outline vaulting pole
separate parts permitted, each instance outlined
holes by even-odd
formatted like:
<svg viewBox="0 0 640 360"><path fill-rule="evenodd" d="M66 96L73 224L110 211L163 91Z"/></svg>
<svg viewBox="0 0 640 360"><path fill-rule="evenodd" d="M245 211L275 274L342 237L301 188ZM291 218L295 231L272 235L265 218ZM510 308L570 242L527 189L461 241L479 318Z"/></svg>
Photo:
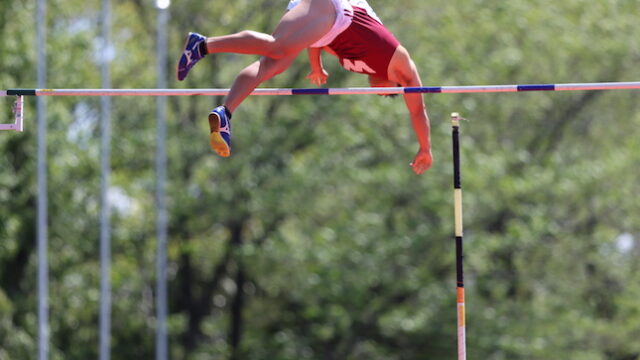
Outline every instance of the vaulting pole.
<svg viewBox="0 0 640 360"><path fill-rule="evenodd" d="M627 90L640 89L640 81L634 82L615 82L581 83L535 84L511 85L478 85L456 86L406 87L381 87L337 88L257 88L250 95L270 95L275 96L298 95L325 95L388 94L443 93L486 93L527 92L580 91L611 90ZM229 94L229 89L209 89L204 88L200 89L6 89L6 96L16 95L21 96L195 96L199 95L208 96L223 96Z"/></svg>
<svg viewBox="0 0 640 360"><path fill-rule="evenodd" d="M462 197L459 137L460 117L458 113L451 113L452 127L453 158L454 176L454 204L455 226L456 256L457 299L457 316L458 360L466 360L466 340L465 307L464 277L463 266L463 230Z"/></svg>

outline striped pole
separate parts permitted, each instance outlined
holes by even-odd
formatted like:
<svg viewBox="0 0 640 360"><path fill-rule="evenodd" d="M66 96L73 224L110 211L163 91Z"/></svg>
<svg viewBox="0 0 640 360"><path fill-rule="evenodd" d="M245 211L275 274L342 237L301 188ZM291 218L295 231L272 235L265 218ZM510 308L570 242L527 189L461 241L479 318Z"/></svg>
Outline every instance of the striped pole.
<svg viewBox="0 0 640 360"><path fill-rule="evenodd" d="M483 85L461 86L411 87L388 87L336 88L304 88L300 89L284 88L257 88L250 95L271 95L276 96L299 95L334 95L375 94L381 95L398 94L433 93L495 93L518 92L557 91L625 90L640 89L640 82L602 82L596 83L537 84L515 85ZM228 94L229 89L206 89L201 89L10 89L6 90L6 95L31 96L198 96L223 96Z"/></svg>
<svg viewBox="0 0 640 360"><path fill-rule="evenodd" d="M457 316L458 360L466 360L466 335L465 312L464 278L463 267L463 231L462 198L459 139L459 135L460 117L458 113L451 113L452 127L453 158L454 174L454 203L455 225L456 255L457 298Z"/></svg>
<svg viewBox="0 0 640 360"><path fill-rule="evenodd" d="M640 81L636 82L609 82L587 83L537 84L513 85L482 85L460 86L410 87L389 87L331 88L257 88L250 95L284 96L295 95L388 95L394 94L439 93L451 94L458 93L496 93L519 92L559 91L627 90L640 89ZM229 89L208 89L201 89L16 89L0 90L0 97L7 96L120 96L224 96L229 93ZM0 130L15 130L16 124L0 124ZM17 125L17 116L15 121Z"/></svg>

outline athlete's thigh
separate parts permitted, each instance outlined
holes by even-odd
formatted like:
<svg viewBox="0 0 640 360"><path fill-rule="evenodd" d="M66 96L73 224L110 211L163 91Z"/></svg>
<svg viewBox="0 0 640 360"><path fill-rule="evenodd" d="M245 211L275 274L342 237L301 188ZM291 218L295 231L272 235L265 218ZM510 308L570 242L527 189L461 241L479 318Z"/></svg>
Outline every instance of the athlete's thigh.
<svg viewBox="0 0 640 360"><path fill-rule="evenodd" d="M284 15L275 30L273 35L278 45L293 52L298 52L314 43L331 30L336 18L336 10L331 0L302 0L302 2Z"/></svg>

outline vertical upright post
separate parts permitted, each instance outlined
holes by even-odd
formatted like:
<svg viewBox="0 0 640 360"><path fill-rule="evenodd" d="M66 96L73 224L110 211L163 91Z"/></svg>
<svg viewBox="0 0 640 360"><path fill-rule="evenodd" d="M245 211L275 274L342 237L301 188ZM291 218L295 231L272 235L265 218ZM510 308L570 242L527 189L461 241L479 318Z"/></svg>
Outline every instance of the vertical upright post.
<svg viewBox="0 0 640 360"><path fill-rule="evenodd" d="M23 130L24 112L24 96L17 96L14 107L13 111L15 120L14 125L14 130L20 132L24 131Z"/></svg>
<svg viewBox="0 0 640 360"><path fill-rule="evenodd" d="M47 148L46 103L44 98L38 96L36 100L37 106L37 186L38 190L37 201L37 222L36 226L38 270L38 360L48 360L49 344L48 283L49 276L47 255L48 251L48 228L47 159ZM41 88L46 88L46 70L47 66L46 59L46 0L38 0L36 5L37 59L37 85Z"/></svg>
<svg viewBox="0 0 640 360"><path fill-rule="evenodd" d="M451 113L452 127L453 153L454 179L454 203L455 225L456 255L457 298L457 316L458 360L466 360L466 335L465 312L464 278L463 265L463 227L462 204L462 193L461 178L459 137L460 117L458 113Z"/></svg>
<svg viewBox="0 0 640 360"><path fill-rule="evenodd" d="M110 202L108 196L110 172L111 106L111 98L104 95L101 99L101 180L100 184L101 194L100 231L100 288L99 345L99 360L110 360L111 314L111 287L110 276L111 254L111 241ZM103 0L101 14L101 76L102 88L110 88L110 61L111 55L110 32L110 0Z"/></svg>
<svg viewBox="0 0 640 360"><path fill-rule="evenodd" d="M157 136L156 159L156 221L157 243L156 268L157 283L156 306L157 321L156 328L156 360L168 360L167 328L166 322L167 316L167 214L165 197L166 169L167 165L166 144L166 97L160 95L157 99ZM158 12L157 27L157 66L158 88L166 88L167 82L166 68L167 64L167 46L168 6L157 3Z"/></svg>

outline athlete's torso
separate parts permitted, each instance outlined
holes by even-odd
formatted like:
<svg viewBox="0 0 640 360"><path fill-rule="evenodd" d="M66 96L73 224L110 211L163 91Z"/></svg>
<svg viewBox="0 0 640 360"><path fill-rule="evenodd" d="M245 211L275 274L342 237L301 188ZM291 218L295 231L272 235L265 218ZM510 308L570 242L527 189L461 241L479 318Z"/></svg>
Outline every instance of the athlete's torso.
<svg viewBox="0 0 640 360"><path fill-rule="evenodd" d="M334 39L328 46L339 59L342 66L347 70L359 73L371 75L386 79L388 78L388 66L399 43L395 37L384 26L373 10L365 0L349 0L354 10L352 24Z"/></svg>

